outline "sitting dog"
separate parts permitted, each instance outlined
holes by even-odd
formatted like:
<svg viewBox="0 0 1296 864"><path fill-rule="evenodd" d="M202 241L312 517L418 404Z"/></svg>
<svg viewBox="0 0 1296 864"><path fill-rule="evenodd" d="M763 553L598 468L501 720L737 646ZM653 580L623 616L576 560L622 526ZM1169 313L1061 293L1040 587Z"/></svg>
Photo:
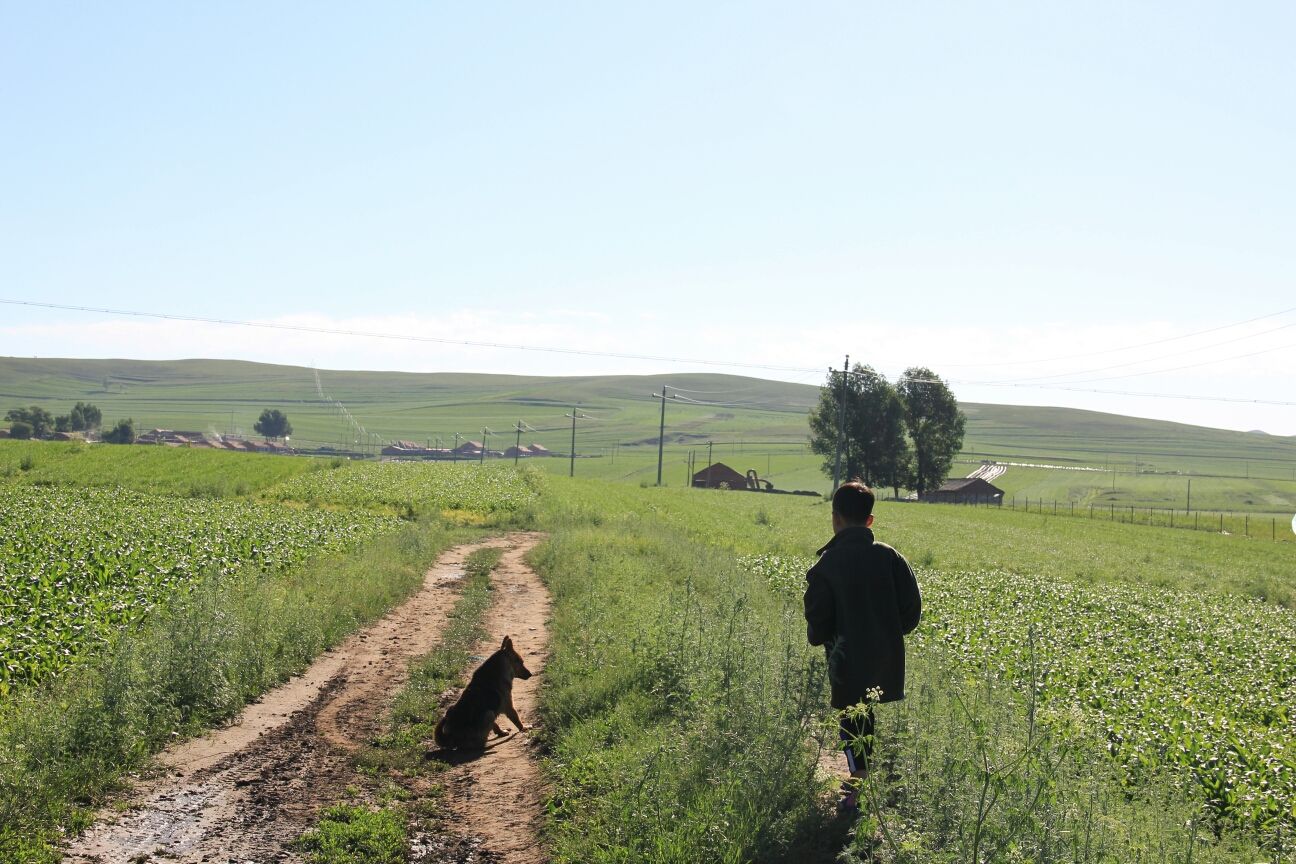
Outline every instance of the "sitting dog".
<svg viewBox="0 0 1296 864"><path fill-rule="evenodd" d="M436 743L443 749L482 750L492 729L498 737L506 734L498 725L497 718L503 712L520 731L525 731L525 727L512 703L511 692L513 678L529 679L532 674L526 667L522 657L515 651L510 637L506 636L499 650L486 659L477 670L455 704L450 707L435 729L434 735Z"/></svg>

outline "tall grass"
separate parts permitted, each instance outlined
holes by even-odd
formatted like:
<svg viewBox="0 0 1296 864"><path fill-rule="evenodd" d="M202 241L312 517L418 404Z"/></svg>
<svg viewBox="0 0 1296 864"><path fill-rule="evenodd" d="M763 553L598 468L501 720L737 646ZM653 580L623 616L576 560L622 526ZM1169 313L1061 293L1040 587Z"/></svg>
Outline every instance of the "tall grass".
<svg viewBox="0 0 1296 864"><path fill-rule="evenodd" d="M543 714L555 785L550 805L556 862L723 862L791 860L814 848L831 849L836 841L818 797L812 729L822 696L823 663L804 644L804 624L747 583L727 554L688 540L660 525L614 516L598 524L569 522L536 554L536 563L555 593L554 656L546 668Z"/></svg>
<svg viewBox="0 0 1296 864"><path fill-rule="evenodd" d="M204 581L191 591L179 594L159 612L119 639L112 650L93 664L8 702L0 713L0 860L53 861L52 845L62 833L81 829L123 776L178 734L188 734L233 715L249 700L304 668L315 655L382 613L420 584L425 568L454 537L440 524L419 524L378 540L353 555L324 557L285 577L247 573Z"/></svg>

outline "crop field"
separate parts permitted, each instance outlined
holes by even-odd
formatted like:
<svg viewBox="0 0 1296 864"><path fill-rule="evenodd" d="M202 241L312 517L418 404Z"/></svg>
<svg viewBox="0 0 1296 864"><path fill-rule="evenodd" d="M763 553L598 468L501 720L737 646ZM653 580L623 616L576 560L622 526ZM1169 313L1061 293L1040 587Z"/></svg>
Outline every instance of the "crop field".
<svg viewBox="0 0 1296 864"><path fill-rule="evenodd" d="M963 672L977 674L985 670L1014 689L1034 688L1045 706L1056 712L1081 712L1107 743L1108 753L1123 766L1131 784L1170 765L1201 786L1208 805L1222 817L1259 831L1296 833L1296 641L1296 622L1288 610L1245 598L1210 596L1127 585L1096 587L1000 572L919 571L927 613L913 644L918 651L937 650ZM753 556L742 562L792 600L799 600L810 558Z"/></svg>
<svg viewBox="0 0 1296 864"><path fill-rule="evenodd" d="M38 682L110 642L115 632L141 619L173 593L209 575L230 576L247 567L266 573L281 573L316 555L344 551L397 526L399 520L374 514L350 514L211 500L177 499L119 490L9 485L0 503L0 654L0 696L17 684Z"/></svg>
<svg viewBox="0 0 1296 864"><path fill-rule="evenodd" d="M536 502L541 482L539 473L529 469L519 470L500 464L480 467L472 463L433 463L386 462L382 463L342 463L333 469L305 474L278 486L272 493L278 500L397 510L416 510L420 512L463 511L479 514L516 511Z"/></svg>
<svg viewBox="0 0 1296 864"><path fill-rule="evenodd" d="M0 444L0 480L42 486L116 487L186 497L226 497L250 494L303 473L328 467L329 461L309 458L287 459L258 454L161 447L114 447L72 442L2 440Z"/></svg>

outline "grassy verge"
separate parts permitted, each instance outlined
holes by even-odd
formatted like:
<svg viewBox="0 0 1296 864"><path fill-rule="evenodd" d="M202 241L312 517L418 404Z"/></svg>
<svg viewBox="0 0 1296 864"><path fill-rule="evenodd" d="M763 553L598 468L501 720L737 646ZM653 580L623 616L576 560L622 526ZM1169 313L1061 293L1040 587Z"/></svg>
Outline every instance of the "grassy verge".
<svg viewBox="0 0 1296 864"><path fill-rule="evenodd" d="M297 844L312 864L386 864L405 860L409 835L433 831L437 819L439 788L432 779L444 765L426 760L427 745L441 712L441 694L461 680L472 659L472 652L485 636L482 620L491 603L491 575L504 550L500 548L487 547L473 551L465 562L465 580L460 597L450 615L442 640L432 652L412 665L408 683L395 700L390 730L359 756L359 766L372 778L375 788L367 795L375 804L341 804L323 811L317 826L304 834Z"/></svg>
<svg viewBox="0 0 1296 864"><path fill-rule="evenodd" d="M205 581L120 638L111 652L91 665L9 701L0 713L0 860L53 861L53 845L62 833L80 830L127 772L141 767L151 754L180 734L191 733L235 714L249 700L304 668L318 653L378 616L417 587L427 566L443 548L459 536L438 523L422 523L376 540L352 555L323 557L289 574L271 577L251 574Z"/></svg>
<svg viewBox="0 0 1296 864"><path fill-rule="evenodd" d="M577 508L552 515L552 539L541 547L535 561L555 596L554 654L546 668L542 727L551 755L551 828L555 862L788 861L835 853L844 831L821 806L813 740L817 709L822 703L822 660L804 644L804 623L743 574L726 551L695 541L666 524L609 508Z"/></svg>

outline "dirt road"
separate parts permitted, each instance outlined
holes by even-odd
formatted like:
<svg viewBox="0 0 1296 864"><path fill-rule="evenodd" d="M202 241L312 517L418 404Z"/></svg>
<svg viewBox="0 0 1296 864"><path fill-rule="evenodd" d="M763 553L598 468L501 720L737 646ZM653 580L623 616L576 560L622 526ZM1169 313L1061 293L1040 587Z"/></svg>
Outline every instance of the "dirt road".
<svg viewBox="0 0 1296 864"><path fill-rule="evenodd" d="M517 734L503 716L499 725L510 733L505 739L492 738L485 753L462 761L455 757L449 771L438 778L445 786L444 802L451 814L445 822L465 842L454 847L454 851L414 859L427 862L541 864L548 860L540 840L544 793L542 778L529 736ZM507 634L534 674L543 668L548 645L549 594L522 558L531 546L520 544L505 553L492 578L496 596L484 623L488 636L477 651L483 657L494 651ZM529 680L514 680L513 701L525 725L535 723L539 680L535 675Z"/></svg>
<svg viewBox="0 0 1296 864"><path fill-rule="evenodd" d="M547 644L548 594L522 558L542 537L521 533L449 549L428 572L421 590L380 621L322 656L305 672L247 708L233 724L163 753L161 776L138 785L125 812L105 811L98 822L65 848L65 861L101 864L156 861L183 864L239 864L300 861L289 844L313 823L318 809L343 800L347 786L357 780L350 755L383 728L391 699L406 680L408 661L434 648L457 598L466 556L484 545L507 549L493 578L496 589L488 623L494 644L510 633L533 671L542 669ZM535 838L540 816L540 776L523 735L504 739L480 759L451 767L447 780L449 809L458 817L447 821L471 837L474 859L529 863L545 860ZM525 721L534 716L536 678L518 683L514 701ZM504 804L515 810L506 833L489 818ZM428 850L450 846L424 838Z"/></svg>

